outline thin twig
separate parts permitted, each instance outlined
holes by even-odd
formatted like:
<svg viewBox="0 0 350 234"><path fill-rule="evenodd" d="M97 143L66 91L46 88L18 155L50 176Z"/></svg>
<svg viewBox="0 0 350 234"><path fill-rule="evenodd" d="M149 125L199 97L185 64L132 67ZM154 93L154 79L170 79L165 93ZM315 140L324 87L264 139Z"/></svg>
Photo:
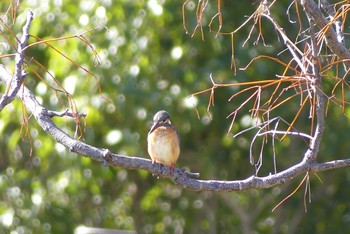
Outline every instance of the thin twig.
<svg viewBox="0 0 350 234"><path fill-rule="evenodd" d="M80 118L88 116L84 113L76 113L68 109L65 110L60 112L56 111L47 110L47 115L51 117L56 117L54 116L61 117L66 116L76 118L76 117Z"/></svg>

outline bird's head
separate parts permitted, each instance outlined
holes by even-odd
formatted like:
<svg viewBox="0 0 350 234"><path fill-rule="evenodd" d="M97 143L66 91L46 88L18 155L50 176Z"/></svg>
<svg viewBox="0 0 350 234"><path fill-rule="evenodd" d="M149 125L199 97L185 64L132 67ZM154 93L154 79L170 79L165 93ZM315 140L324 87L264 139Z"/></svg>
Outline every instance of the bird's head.
<svg viewBox="0 0 350 234"><path fill-rule="evenodd" d="M149 134L153 132L156 128L163 126L170 126L171 124L170 117L167 111L163 110L161 110L156 113L153 118L153 123L151 128L149 132Z"/></svg>

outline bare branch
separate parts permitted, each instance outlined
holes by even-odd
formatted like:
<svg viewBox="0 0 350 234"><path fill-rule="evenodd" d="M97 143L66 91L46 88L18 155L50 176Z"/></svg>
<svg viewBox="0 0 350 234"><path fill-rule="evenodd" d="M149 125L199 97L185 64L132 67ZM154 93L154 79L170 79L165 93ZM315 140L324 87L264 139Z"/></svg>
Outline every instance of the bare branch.
<svg viewBox="0 0 350 234"><path fill-rule="evenodd" d="M350 159L345 159L341 160L337 160L321 163L315 163L312 167L312 171L316 172L320 172L330 170L335 168L339 168L346 167L350 166Z"/></svg>
<svg viewBox="0 0 350 234"><path fill-rule="evenodd" d="M344 61L344 62L349 69L350 66L350 52L343 44L338 41L338 35L330 24L330 23L325 17L322 13L320 9L316 4L314 0L299 0L305 11L310 17L312 17L315 23L320 29L324 30L324 32L326 40L326 44L337 57Z"/></svg>
<svg viewBox="0 0 350 234"><path fill-rule="evenodd" d="M28 10L27 15L27 19L26 23L23 27L22 32L23 33L17 49L17 52L15 58L15 63L16 63L14 75L13 79L8 80L7 83L7 88L5 94L1 97L0 102L0 111L8 104L13 101L22 84L25 77L26 77L22 72L22 68L24 61L25 57L24 50L27 44L27 43L29 36L29 28L31 23L33 19L33 12L30 10Z"/></svg>

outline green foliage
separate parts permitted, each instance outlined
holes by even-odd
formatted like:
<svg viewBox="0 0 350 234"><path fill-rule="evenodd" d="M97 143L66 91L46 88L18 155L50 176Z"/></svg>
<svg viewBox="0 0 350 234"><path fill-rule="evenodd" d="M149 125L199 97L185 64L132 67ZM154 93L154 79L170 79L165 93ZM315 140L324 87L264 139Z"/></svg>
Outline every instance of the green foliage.
<svg viewBox="0 0 350 234"><path fill-rule="evenodd" d="M41 44L30 47L27 51L26 70L29 74L25 82L48 109L60 111L73 106L80 112L87 113L87 117L81 123L83 134L78 133L82 140L97 147L108 148L114 152L147 158L146 141L149 124L153 114L160 109L168 110L181 136L181 156L176 166L200 172L202 179L218 179L229 180L242 179L254 175L254 167L249 164L249 148L253 133L248 133L235 138L227 134L231 119L225 119L243 101L244 97L227 101L233 93L234 88L222 89L216 92L215 106L207 113L208 95L196 96L194 103L200 115L199 119L188 97L193 93L211 87L210 73L218 84L261 79L272 79L284 69L262 59L246 71L238 71L237 76L231 69L231 37L208 32L208 28L203 28L204 42L199 30L190 38L196 23L194 2L190 1L186 9L187 28L190 34L185 33L182 23L181 1L86 1L21 1L15 24L6 21L15 33L19 33L24 22L27 8L32 8L35 15L30 31L31 35L46 40L76 35L76 37L49 42L50 46ZM16 231L20 233L71 233L79 226L132 230L143 233L247 233L254 231L261 233L323 233L348 231L349 215L348 192L349 174L346 169L320 175L324 184L312 175L312 204L307 203L309 213L304 213L304 190L298 192L272 214L270 209L295 189L302 178L297 178L293 183L266 190L223 194L206 192L198 193L184 189L166 180L160 180L143 171L130 171L120 168L110 168L70 152L43 132L23 109L20 101L16 100L0 113L0 232ZM347 132L348 122L338 108L331 108L328 114L329 123L320 160L348 154ZM246 26L236 39L235 53L238 67L244 66L259 53L274 55L282 49L272 28L266 26L265 39L270 48L262 45L252 46L258 32L253 32L251 40L245 47L241 47L250 28ZM224 26L222 30L228 32L242 23L256 8L248 1L225 1L223 11ZM288 137L284 142L276 144L277 168L282 169L299 160L306 147L305 143ZM70 135L74 135L76 123L70 118L54 118L55 123ZM273 173L272 148L266 147L263 174ZM291 28L285 13L276 9L277 17L291 34L297 33L298 28ZM243 113L232 127L234 133L247 127ZM209 9L205 19L207 23L217 11L213 2ZM14 62L12 58L3 58L1 62L11 69ZM2 1L0 5L1 12L5 12L10 1ZM14 48L3 49L0 45L2 55L14 53ZM291 105L281 108L286 115L290 108L297 108ZM305 129L310 122L306 121L299 125ZM92 47L79 38L82 34ZM287 5L287 1L281 1L281 9ZM213 29L218 28L218 22L214 20ZM31 37L30 44L39 40ZM39 61L41 67L31 59Z"/></svg>

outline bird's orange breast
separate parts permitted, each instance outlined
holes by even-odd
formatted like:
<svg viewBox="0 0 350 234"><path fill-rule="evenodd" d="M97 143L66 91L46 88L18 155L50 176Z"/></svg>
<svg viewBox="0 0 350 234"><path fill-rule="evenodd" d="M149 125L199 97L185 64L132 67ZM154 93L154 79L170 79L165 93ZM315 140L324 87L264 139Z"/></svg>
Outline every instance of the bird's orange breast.
<svg viewBox="0 0 350 234"><path fill-rule="evenodd" d="M178 134L174 128L170 126L161 126L156 129L150 134L149 134L147 139L148 141L148 151L152 160L163 164L170 167L174 166L174 165L178 159L180 152L180 142Z"/></svg>

